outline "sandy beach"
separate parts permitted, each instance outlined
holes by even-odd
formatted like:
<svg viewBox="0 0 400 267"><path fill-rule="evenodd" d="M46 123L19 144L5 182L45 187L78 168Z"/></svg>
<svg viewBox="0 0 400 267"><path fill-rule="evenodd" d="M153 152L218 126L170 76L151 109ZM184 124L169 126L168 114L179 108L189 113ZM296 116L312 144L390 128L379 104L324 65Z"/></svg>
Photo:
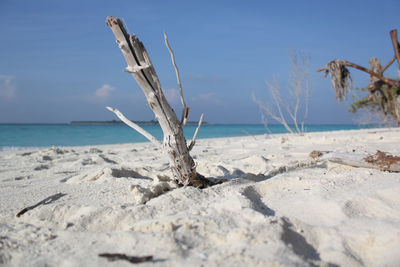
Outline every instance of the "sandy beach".
<svg viewBox="0 0 400 267"><path fill-rule="evenodd" d="M193 187L177 187L172 180L166 156L150 143L77 147L57 147L34 150L0 152L0 266L132 266L127 260L110 261L98 254L115 253L138 257L152 256L152 261L143 262L140 266L375 266L400 266L400 173L364 168L357 168L325 161L316 161L308 156L312 150L373 154L378 150L400 156L400 129L374 129L311 133L299 137L286 134L198 140L191 153L197 164L197 171L208 178L228 179L225 183L201 190Z"/></svg>

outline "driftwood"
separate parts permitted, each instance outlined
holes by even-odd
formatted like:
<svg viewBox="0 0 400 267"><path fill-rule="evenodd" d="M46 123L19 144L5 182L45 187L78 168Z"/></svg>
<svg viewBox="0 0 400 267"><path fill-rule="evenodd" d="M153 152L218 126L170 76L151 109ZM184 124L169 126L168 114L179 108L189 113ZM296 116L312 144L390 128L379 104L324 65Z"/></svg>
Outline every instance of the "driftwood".
<svg viewBox="0 0 400 267"><path fill-rule="evenodd" d="M107 108L115 113L121 119L131 127L137 130L152 142L158 146L161 144L163 151L166 152L169 158L170 167L177 182L181 185L192 185L200 188L207 187L214 184L196 172L196 165L189 152L194 145L198 130L196 132L190 144L188 146L183 133L183 128L188 118L189 113L189 109L186 105L183 98L182 88L177 67L176 67L174 55L165 35L165 41L170 53L177 76L183 108L182 117L180 122L175 113L168 103L162 90L160 82L146 50L142 42L134 35L128 35L121 20L111 16L106 19L107 24L111 29L116 38L116 42L121 50L128 65L125 71L132 74L145 94L148 103L160 125L164 134L164 138L162 144L149 133L124 117L118 110L108 107ZM198 129L200 127L203 115L198 125Z"/></svg>
<svg viewBox="0 0 400 267"><path fill-rule="evenodd" d="M386 152L378 151L374 155L366 154L361 154L343 153L324 151L312 151L309 156L317 160L327 160L335 163L357 167L369 168L382 170L383 171L400 172L400 157L391 155Z"/></svg>
<svg viewBox="0 0 400 267"><path fill-rule="evenodd" d="M370 75L370 81L368 87L370 96L368 100L380 105L386 116L389 112L394 118L399 126L400 124L400 91L391 90L394 88L400 88L400 80L384 77L383 74L389 67L392 64L397 60L399 65L399 77L400 75L400 45L397 38L397 30L392 30L390 33L390 37L393 45L394 57L383 67L379 59L374 57L370 59L370 69L364 67L354 63L344 60L333 60L326 65L328 66L315 70L318 72L325 71L324 78L330 73L331 77L332 85L336 92L336 97L339 102L345 98L346 100L347 92L351 89L352 85L350 73L347 67L354 68L367 73ZM383 98L380 104L377 100L377 93Z"/></svg>

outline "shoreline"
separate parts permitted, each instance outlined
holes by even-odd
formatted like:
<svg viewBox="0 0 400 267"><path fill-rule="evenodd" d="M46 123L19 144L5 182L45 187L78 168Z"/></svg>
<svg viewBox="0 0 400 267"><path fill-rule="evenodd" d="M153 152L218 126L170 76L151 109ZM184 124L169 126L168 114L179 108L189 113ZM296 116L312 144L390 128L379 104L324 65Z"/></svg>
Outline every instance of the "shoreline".
<svg viewBox="0 0 400 267"><path fill-rule="evenodd" d="M111 144L105 144L71 145L59 145L37 146L0 146L0 152L13 151L38 150L42 149L46 149L54 147L65 147L67 148L92 146L115 145L119 145L140 144L147 143L150 141L141 141L137 142L131 142ZM271 133L257 134L253 135L248 133L245 135L234 136L224 137L198 137L197 140L206 139L216 139L233 138L258 137L256 138L263 137L268 138L273 137L279 135L294 135L290 133ZM320 133L349 131L378 130L393 130L400 129L400 127L378 127L374 128L352 129L335 130L331 131L312 131L303 133L306 135L313 133ZM299 136L298 134L293 136ZM186 139L189 140L191 139Z"/></svg>
<svg viewBox="0 0 400 267"><path fill-rule="evenodd" d="M358 130L345 130L326 132L309 132L302 136L284 134L198 139L191 153L197 165L197 171L206 177L224 179L229 181L203 190L190 187L177 188L172 181L166 156L149 142L112 145L67 146L19 151L0 151L0 262L8 266L23 265L29 262L29 266L78 266L128 266L126 261L109 262L98 254L107 253L121 253L131 256L153 256L153 261L141 264L145 266L182 266L195 265L220 266L245 265L254 266L279 265L300 265L304 266L334 264L342 266L395 266L400 260L400 174L365 168L356 168L324 161L315 163L308 155L314 150L354 153L374 153L378 150L400 156L400 128L371 128ZM36 205L48 197L53 197L45 204ZM32 207L18 217L16 215L28 207Z"/></svg>

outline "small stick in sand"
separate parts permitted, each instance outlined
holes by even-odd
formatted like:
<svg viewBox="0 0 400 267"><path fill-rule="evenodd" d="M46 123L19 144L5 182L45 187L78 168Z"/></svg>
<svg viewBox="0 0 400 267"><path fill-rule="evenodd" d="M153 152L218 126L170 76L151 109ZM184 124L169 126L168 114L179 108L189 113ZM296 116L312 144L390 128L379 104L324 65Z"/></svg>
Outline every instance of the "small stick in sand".
<svg viewBox="0 0 400 267"><path fill-rule="evenodd" d="M98 256L101 257L107 258L108 261L112 261L123 260L129 261L131 263L135 263L133 264L139 263L151 261L153 260L153 256L145 256L139 257L133 256L129 256L125 254L115 253L102 253Z"/></svg>
<svg viewBox="0 0 400 267"><path fill-rule="evenodd" d="M68 194L62 193L58 193L44 199L36 204L25 208L21 210L21 211L16 214L16 217L19 217L30 210L31 210L41 205L46 205L51 203Z"/></svg>

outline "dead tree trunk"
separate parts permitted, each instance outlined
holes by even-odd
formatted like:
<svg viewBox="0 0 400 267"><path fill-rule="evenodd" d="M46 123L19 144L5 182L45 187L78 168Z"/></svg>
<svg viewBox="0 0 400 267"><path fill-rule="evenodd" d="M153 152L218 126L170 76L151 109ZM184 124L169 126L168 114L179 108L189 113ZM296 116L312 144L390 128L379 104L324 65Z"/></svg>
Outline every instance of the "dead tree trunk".
<svg viewBox="0 0 400 267"><path fill-rule="evenodd" d="M170 167L177 182L181 185L190 185L202 188L211 185L211 182L196 172L196 165L189 153L189 149L183 133L183 127L188 115L188 109L184 108L184 114L182 122L179 121L175 113L167 101L163 92L157 75L150 60L150 58L142 42L134 35L129 35L126 31L120 19L111 16L106 19L107 24L111 29L116 38L116 41L123 54L128 65L125 71L131 73L143 91L147 99L148 104L154 113L161 127L164 134L164 139L162 143L162 148L167 154L169 158ZM116 113L117 110L109 109ZM148 138L152 139L150 133ZM190 147L194 146L191 143ZM195 137L192 141L193 144Z"/></svg>

